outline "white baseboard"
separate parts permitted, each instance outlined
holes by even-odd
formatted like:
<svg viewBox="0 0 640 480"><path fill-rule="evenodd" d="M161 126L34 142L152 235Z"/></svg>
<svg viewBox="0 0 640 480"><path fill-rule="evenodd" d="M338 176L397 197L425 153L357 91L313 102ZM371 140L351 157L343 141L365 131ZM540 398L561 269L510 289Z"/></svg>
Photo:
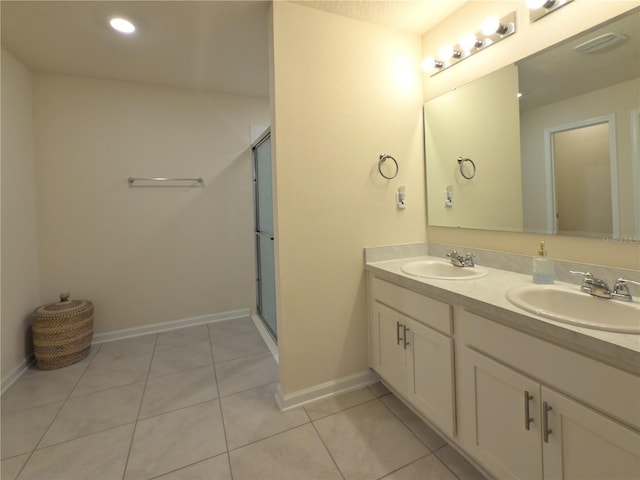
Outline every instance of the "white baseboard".
<svg viewBox="0 0 640 480"><path fill-rule="evenodd" d="M92 344L96 344L140 336L148 334L157 333L193 326L239 318L245 318L251 315L250 309L243 309L224 312L188 318L153 324L140 327L136 327L109 332L95 334L93 338Z"/></svg>
<svg viewBox="0 0 640 480"><path fill-rule="evenodd" d="M377 382L379 378L376 373L371 370L367 370L359 373L313 386L290 394L284 395L279 384L276 393L276 401L281 411L286 411L317 400L359 389Z"/></svg>
<svg viewBox="0 0 640 480"><path fill-rule="evenodd" d="M5 393L11 385L13 385L35 360L35 356L31 355L9 372L6 377L1 380L0 395Z"/></svg>

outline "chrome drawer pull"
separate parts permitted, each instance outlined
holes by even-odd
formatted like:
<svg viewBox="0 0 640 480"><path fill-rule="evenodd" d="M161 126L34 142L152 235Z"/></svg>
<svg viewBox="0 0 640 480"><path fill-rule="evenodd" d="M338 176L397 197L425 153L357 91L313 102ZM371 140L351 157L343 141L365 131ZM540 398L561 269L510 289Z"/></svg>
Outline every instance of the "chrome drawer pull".
<svg viewBox="0 0 640 480"><path fill-rule="evenodd" d="M525 428L526 430L530 430L530 425L534 420L534 419L530 417L530 402L533 398L534 397L528 393L530 392L526 391L524 393L524 397L525 419Z"/></svg>

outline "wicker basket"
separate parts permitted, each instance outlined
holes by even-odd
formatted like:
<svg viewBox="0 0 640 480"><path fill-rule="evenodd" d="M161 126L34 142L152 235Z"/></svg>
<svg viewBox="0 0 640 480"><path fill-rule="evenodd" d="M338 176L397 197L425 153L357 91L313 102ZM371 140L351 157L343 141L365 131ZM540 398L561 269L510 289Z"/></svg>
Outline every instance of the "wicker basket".
<svg viewBox="0 0 640 480"><path fill-rule="evenodd" d="M34 319L32 327L34 350L38 368L46 370L61 368L77 362L85 358L89 353L93 332L93 319L94 309L91 302L80 300L69 300L69 293L62 293L60 297L60 302L39 307L34 313Z"/></svg>

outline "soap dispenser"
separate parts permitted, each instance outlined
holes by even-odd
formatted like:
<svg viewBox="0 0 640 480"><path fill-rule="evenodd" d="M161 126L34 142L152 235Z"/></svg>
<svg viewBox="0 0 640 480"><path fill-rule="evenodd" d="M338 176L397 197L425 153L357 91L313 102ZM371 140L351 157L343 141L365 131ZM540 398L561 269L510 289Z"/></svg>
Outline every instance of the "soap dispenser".
<svg viewBox="0 0 640 480"><path fill-rule="evenodd" d="M538 252L538 256L533 259L533 282L537 284L554 284L554 267L553 260L547 257L547 254L545 250L545 242L541 240Z"/></svg>

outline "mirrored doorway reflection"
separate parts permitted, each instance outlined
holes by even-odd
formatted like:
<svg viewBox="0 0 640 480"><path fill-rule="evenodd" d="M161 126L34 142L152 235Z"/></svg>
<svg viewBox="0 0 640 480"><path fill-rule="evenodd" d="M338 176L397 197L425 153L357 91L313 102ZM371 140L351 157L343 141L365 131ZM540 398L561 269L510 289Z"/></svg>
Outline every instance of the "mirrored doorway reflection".
<svg viewBox="0 0 640 480"><path fill-rule="evenodd" d="M559 234L596 237L618 237L618 200L614 126L613 117L603 117L547 130L548 180L552 188L546 189L552 196L549 200L548 224L553 226L553 233Z"/></svg>
<svg viewBox="0 0 640 480"><path fill-rule="evenodd" d="M270 129L267 129L263 135L252 145L254 182L255 216L256 259L256 282L257 312L277 344L277 328L275 282L275 260L273 210L272 180L271 143Z"/></svg>

